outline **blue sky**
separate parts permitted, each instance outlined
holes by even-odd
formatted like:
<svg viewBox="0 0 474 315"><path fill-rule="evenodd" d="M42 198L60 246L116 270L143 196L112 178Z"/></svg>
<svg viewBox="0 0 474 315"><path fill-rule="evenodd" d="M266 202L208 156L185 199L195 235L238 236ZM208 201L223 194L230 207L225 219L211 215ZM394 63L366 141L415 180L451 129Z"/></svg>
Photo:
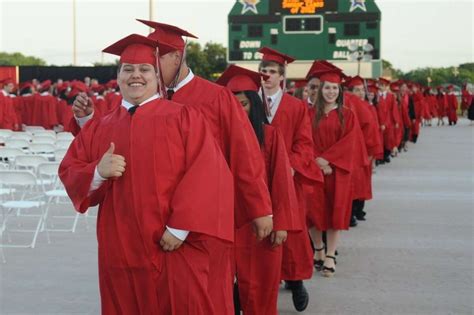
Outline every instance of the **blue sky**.
<svg viewBox="0 0 474 315"><path fill-rule="evenodd" d="M378 0L377 3L382 11L382 57L390 61L396 67L406 71L420 67L433 66L453 66L474 60L473 30L474 0ZM72 63L72 0L0 0L0 51L18 52L43 58L50 64L62 65ZM149 0L77 0L77 38L78 64L87 65L97 61L113 61L114 57L102 54L100 50L117 40L131 33L147 34L148 28L135 21L134 18L149 18ZM227 15L236 0L154 0L154 20L178 25L198 35L202 44L209 41L222 43L227 46Z"/></svg>

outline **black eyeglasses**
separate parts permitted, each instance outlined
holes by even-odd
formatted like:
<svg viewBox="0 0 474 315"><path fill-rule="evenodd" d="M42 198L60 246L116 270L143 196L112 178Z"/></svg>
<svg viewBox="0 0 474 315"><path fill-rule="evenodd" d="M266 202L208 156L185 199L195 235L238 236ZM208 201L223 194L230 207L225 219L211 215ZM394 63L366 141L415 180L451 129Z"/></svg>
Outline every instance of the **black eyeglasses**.
<svg viewBox="0 0 474 315"><path fill-rule="evenodd" d="M310 86L309 84L309 89L314 90L318 89L319 87L319 86L315 84L311 84Z"/></svg>

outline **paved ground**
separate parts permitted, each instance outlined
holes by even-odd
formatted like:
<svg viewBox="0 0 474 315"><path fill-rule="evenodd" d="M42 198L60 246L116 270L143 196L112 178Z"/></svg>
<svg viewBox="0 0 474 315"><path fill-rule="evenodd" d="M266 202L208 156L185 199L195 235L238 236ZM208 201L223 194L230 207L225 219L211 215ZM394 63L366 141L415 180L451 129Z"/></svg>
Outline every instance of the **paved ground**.
<svg viewBox="0 0 474 315"><path fill-rule="evenodd" d="M474 150L474 127L469 127L464 119L457 127L423 127L419 143L390 164L378 169L374 179L375 200L367 204L368 220L349 232L343 234L336 275L333 279L326 279L317 274L307 284L311 297L310 305L304 314L443 314L474 314L473 268ZM97 279L96 245L94 227L87 230L82 220L76 233L53 233L52 244L47 245L45 236L41 235L36 249L5 249L8 262L0 266L0 314L99 314ZM289 293L282 290L279 305L281 315L295 314Z"/></svg>

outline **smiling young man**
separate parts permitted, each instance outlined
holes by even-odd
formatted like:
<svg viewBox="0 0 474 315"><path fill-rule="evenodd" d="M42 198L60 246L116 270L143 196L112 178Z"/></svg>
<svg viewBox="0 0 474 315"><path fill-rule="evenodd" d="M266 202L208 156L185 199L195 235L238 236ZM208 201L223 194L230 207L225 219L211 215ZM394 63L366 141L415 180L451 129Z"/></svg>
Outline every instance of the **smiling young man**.
<svg viewBox="0 0 474 315"><path fill-rule="evenodd" d="M272 231L273 225L271 203L267 187L265 183L265 169L260 157L260 148L248 119L239 102L228 89L208 81L194 74L186 63L185 52L186 44L182 37L196 37L190 33L175 26L151 21L138 20L155 30L147 37L153 40L167 45L171 49L160 56L161 74L166 88L167 98L199 110L205 118L215 139L220 147L234 178L235 193L234 198L236 211L234 219L235 227L241 227L251 222L255 229L257 238L261 240L269 236ZM232 253L232 247L220 248L220 244L215 242L216 247L212 249L213 258L209 267L210 282L209 289L212 301L215 302L216 313L224 315L234 313L233 302L233 284L231 259ZM86 99L79 98L73 105L79 110L85 110L91 108L92 104ZM93 111L81 113L85 116ZM218 303L224 299L226 303ZM221 276L224 272L228 276Z"/></svg>
<svg viewBox="0 0 474 315"><path fill-rule="evenodd" d="M159 85L156 46L163 55L172 48L142 36L133 34L106 48L104 52L121 56L117 79L123 98L121 105L106 115L89 121L83 128L70 147L59 169L59 174L76 209L84 213L90 206L99 205L97 232L99 251L99 274L102 314L219 314L213 303L225 304L225 300L211 301L209 294L209 267L215 242L227 244L233 240L233 189L232 176L201 114L195 110L161 98L157 91Z"/></svg>
<svg viewBox="0 0 474 315"><path fill-rule="evenodd" d="M304 230L297 232L288 232L288 237L283 246L282 280L286 280L288 287L292 292L294 307L299 311L306 309L309 301L309 296L302 280L311 278L313 271L313 255L306 225L306 216L304 202L304 186L317 184L323 181L322 174L313 159L313 146L310 123L307 106L300 100L287 94L282 88L282 84L285 80L286 64L293 62L293 58L272 49L265 47L260 50L263 55L259 68L260 73L268 75L268 79L263 82L263 94L269 109L268 119L271 125L280 131L284 139L292 170L298 201L298 217Z"/></svg>

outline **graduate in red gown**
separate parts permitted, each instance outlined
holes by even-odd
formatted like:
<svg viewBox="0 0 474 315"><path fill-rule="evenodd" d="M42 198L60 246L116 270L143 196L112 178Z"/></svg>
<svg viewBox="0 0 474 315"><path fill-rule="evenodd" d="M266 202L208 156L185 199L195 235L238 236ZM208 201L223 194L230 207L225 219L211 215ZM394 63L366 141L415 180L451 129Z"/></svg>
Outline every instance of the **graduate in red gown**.
<svg viewBox="0 0 474 315"><path fill-rule="evenodd" d="M390 162L390 155L395 156L398 151L398 145L396 142L399 127L398 120L399 114L395 96L389 90L390 81L380 77L378 81L379 92L378 94L377 109L379 120L383 134L384 142L384 162Z"/></svg>
<svg viewBox="0 0 474 315"><path fill-rule="evenodd" d="M456 125L458 120L457 116L458 102L456 95L454 93L454 86L450 84L447 88L448 91L447 96L447 113L449 125Z"/></svg>
<svg viewBox="0 0 474 315"><path fill-rule="evenodd" d="M20 127L15 110L14 102L10 94L14 86L14 82L11 78L7 78L0 82L0 129L19 130Z"/></svg>
<svg viewBox="0 0 474 315"><path fill-rule="evenodd" d="M51 87L51 80L46 80L41 83L39 93L35 95L35 103L33 108L32 119L32 124L36 126L41 126L47 129L52 129L59 124L57 113L57 106L58 100L50 93Z"/></svg>
<svg viewBox="0 0 474 315"><path fill-rule="evenodd" d="M99 274L102 314L186 314L221 315L214 308L214 303L225 303L225 301L212 301L208 291L209 279L209 265L213 258L211 242L231 242L233 238L233 189L232 178L224 159L203 117L198 111L164 99L156 92L160 84L156 53L157 42L136 34L127 37L106 48L104 52L121 55L118 80L123 96L122 105L102 118L89 120L73 142L60 167L60 177L76 209L83 213L89 206L100 205L97 228L99 252ZM172 48L159 44L160 55Z"/></svg>
<svg viewBox="0 0 474 315"><path fill-rule="evenodd" d="M402 125L403 135L401 141L399 150L407 152L407 142L409 141L410 131L411 122L409 114L409 97L410 99L408 88L406 82L402 81L400 83L399 102L399 106Z"/></svg>
<svg viewBox="0 0 474 315"><path fill-rule="evenodd" d="M469 90L468 91L468 87L467 83L465 83L462 85L461 94L461 116L464 116L464 112L466 112L469 108L473 98L473 96Z"/></svg>
<svg viewBox="0 0 474 315"><path fill-rule="evenodd" d="M262 79L267 77L255 72L236 66L232 64L221 76L216 83L226 86L236 95L249 117L262 151L262 157L266 167L266 180L272 201L272 205L274 225L272 235L259 242L254 237L251 224L249 223L236 230L235 243L235 267L237 282L234 294L239 297L236 304L236 314L242 310L244 314L267 315L277 315L277 301L280 282L282 258L282 245L286 240L288 231L302 230L297 214L297 203L290 163L288 157L283 137L278 130L269 125L263 103L258 94Z"/></svg>
<svg viewBox="0 0 474 315"><path fill-rule="evenodd" d="M355 167L353 173L353 193L352 214L357 220L364 221L366 213L364 210L365 201L372 199L372 164L374 157L383 154L382 145L380 141L379 126L375 118L371 112L370 106L366 100L366 91L364 79L359 76L356 76L347 80L345 86L351 91L347 96L354 95L356 98L349 100L345 99L345 103L351 102L352 108L358 119L359 125L363 135L364 141L364 147L366 150L368 158L368 164L360 167Z"/></svg>
<svg viewBox="0 0 474 315"><path fill-rule="evenodd" d="M270 48L265 47L259 50L263 55L262 60L259 65L259 72L269 76L264 82L262 95L269 107L267 118L272 126L281 132L284 139L292 170L294 174L294 180L298 202L298 217L302 226L302 231L288 233L288 238L283 248L282 280L286 281L287 286L292 292L293 302L296 310L301 311L307 308L309 300L308 292L304 286L303 280L312 278L313 268L313 253L306 225L305 190L311 190L315 186L322 183L322 175L315 162L312 149L311 126L307 106L300 100L288 94L283 90L285 79L286 65L294 60L293 58Z"/></svg>
<svg viewBox="0 0 474 315"><path fill-rule="evenodd" d="M359 159L355 155L357 151L356 144L356 133L357 123L355 115L352 110L343 105L343 92L341 84L343 74L337 69L332 69L320 76L321 84L316 101L316 112L313 122L313 129L314 151L318 165L324 173L324 201L320 207L314 207L311 224L316 228L315 243L315 248L324 248L322 237L322 232L327 231L327 252L321 254L323 260L322 275L329 277L334 275L336 262L335 254L339 240L340 231L348 229L351 215L352 193L352 181L351 176L354 164Z"/></svg>
<svg viewBox="0 0 474 315"><path fill-rule="evenodd" d="M376 123L378 132L376 136L378 145L376 151L377 152L374 156L374 160L373 166L375 166L375 161L383 159L383 135L381 131L380 124L378 120L378 116L376 107L375 103L377 98L376 98L378 90L375 84L370 84L369 80L367 80L367 92L366 99L369 105L369 109Z"/></svg>
<svg viewBox="0 0 474 315"><path fill-rule="evenodd" d="M411 142L416 143L419 136L422 119L422 114L424 98L422 93L420 90L420 86L416 83L412 83L411 86L412 99L413 103L414 117L412 118L411 135Z"/></svg>
<svg viewBox="0 0 474 315"><path fill-rule="evenodd" d="M265 181L265 171L264 164L260 157L260 149L249 121L239 102L229 90L221 86L194 75L191 69L187 66L184 53L185 49L185 42L182 37L196 37L186 31L171 25L149 21L141 21L155 30L147 37L153 40L164 43L174 49L160 57L163 81L166 87L163 92L168 98L199 110L205 118L226 160L234 178L236 208L243 211L235 211L234 223L237 228L251 222L256 230L256 237L260 240L265 238L271 233L273 224L272 218L268 215L272 214L270 198ZM217 314L234 314L233 299L233 283L231 265L232 246L214 243L213 254L213 259L209 268L210 279L209 290L213 301L226 301L214 304ZM73 104L87 108L90 104L78 101Z"/></svg>
<svg viewBox="0 0 474 315"><path fill-rule="evenodd" d="M438 86L437 89L437 93L436 95L437 105L438 121L437 126L443 125L445 124L444 119L446 115L447 101L447 97L444 92L442 86Z"/></svg>

